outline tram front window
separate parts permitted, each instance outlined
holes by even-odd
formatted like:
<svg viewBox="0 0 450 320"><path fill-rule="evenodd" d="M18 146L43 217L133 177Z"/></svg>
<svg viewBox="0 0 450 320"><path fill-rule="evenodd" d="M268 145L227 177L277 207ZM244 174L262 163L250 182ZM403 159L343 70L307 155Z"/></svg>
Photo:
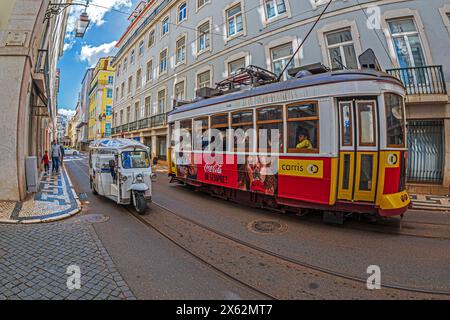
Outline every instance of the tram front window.
<svg viewBox="0 0 450 320"><path fill-rule="evenodd" d="M122 160L122 166L124 169L141 168L148 168L150 165L148 154L146 151L126 151L121 154Z"/></svg>
<svg viewBox="0 0 450 320"><path fill-rule="evenodd" d="M399 147L401 148L405 146L405 126L403 104L403 100L401 96L390 93L385 94L386 118L387 142L388 147Z"/></svg>

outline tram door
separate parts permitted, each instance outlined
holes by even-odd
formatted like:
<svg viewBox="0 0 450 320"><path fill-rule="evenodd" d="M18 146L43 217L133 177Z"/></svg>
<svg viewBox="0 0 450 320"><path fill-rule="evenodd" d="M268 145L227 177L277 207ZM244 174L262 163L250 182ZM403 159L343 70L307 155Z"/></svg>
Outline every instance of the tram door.
<svg viewBox="0 0 450 320"><path fill-rule="evenodd" d="M339 112L340 138L339 174L338 195L338 199L342 200L374 202L375 198L376 188L378 154L377 127L377 117L376 100L345 100L338 103Z"/></svg>

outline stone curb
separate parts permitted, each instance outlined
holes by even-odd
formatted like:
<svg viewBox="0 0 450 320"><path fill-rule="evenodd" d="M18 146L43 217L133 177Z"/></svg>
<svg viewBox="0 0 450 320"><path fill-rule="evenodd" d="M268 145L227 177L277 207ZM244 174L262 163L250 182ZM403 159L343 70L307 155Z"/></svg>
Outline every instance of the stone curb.
<svg viewBox="0 0 450 320"><path fill-rule="evenodd" d="M45 223L57 221L65 219L75 215L76 214L80 212L81 212L82 208L81 203L78 196L75 191L71 180L65 168L63 166L64 173L66 176L69 184L70 192L73 192L72 193L77 204L77 208L65 214L59 215L54 217L39 219L40 218L35 219L19 220L4 219L0 219L0 223L11 224L28 224Z"/></svg>

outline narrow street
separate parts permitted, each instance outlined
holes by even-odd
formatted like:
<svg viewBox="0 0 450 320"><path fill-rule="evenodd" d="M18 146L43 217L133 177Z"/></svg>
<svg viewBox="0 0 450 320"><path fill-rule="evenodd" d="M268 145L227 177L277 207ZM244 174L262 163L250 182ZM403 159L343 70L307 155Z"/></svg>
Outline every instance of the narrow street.
<svg viewBox="0 0 450 320"><path fill-rule="evenodd" d="M364 222L351 221L342 226L324 224L316 216L299 217L255 209L214 198L178 184L169 184L169 180L164 173L158 173L158 179L153 188L153 202L145 216L137 216L130 208L117 205L105 198L93 195L89 188L87 157L81 156L66 160L65 165L78 194L82 194L83 213L73 219L82 219L94 214L107 216L108 221L91 224L114 262L118 270L137 298L160 299L260 299L264 298L285 299L361 298L398 299L448 299L450 292L450 280L447 275L450 269L449 234L450 215L441 213L408 211L402 225L402 229L391 225L375 225ZM367 290L365 282L368 276L367 269L372 264L381 268L382 290ZM276 226L270 230L261 228L271 223ZM427 224L420 224L426 218Z"/></svg>

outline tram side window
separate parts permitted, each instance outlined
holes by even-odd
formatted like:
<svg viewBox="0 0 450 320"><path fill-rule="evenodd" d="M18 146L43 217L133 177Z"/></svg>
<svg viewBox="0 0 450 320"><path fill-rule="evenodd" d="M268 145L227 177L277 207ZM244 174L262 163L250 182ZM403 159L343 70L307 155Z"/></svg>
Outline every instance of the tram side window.
<svg viewBox="0 0 450 320"><path fill-rule="evenodd" d="M209 144L209 140L205 135L205 133L208 129L208 117L204 117L200 118L194 119L194 129L193 133L194 145L194 150L197 151L201 151L206 149Z"/></svg>
<svg viewBox="0 0 450 320"><path fill-rule="evenodd" d="M227 149L227 136L226 138L228 127L229 129L228 118L228 114L221 114L217 115L211 116L210 120L211 124L211 129L214 129L219 131L220 137L219 137L222 142L222 151L226 151ZM210 139L210 143L214 143L214 145L217 145L215 141L216 137L215 135L212 135Z"/></svg>
<svg viewBox="0 0 450 320"><path fill-rule="evenodd" d="M390 93L385 94L386 118L387 142L388 147L394 147L401 148L405 146L405 126L404 117L403 100L401 96Z"/></svg>
<svg viewBox="0 0 450 320"><path fill-rule="evenodd" d="M281 106L272 106L268 107L264 107L257 110L257 117L258 151L270 151L278 145L278 151L282 153L284 148L283 141L283 110Z"/></svg>
<svg viewBox="0 0 450 320"><path fill-rule="evenodd" d="M319 149L318 133L319 123L319 115L317 102L306 102L304 103L299 103L287 106L287 114L288 146L288 152L293 153L317 153Z"/></svg>
<svg viewBox="0 0 450 320"><path fill-rule="evenodd" d="M231 117L231 125L234 130L233 134L234 140L233 144L235 152L247 152L252 151L253 141L253 110L246 110L233 113Z"/></svg>
<svg viewBox="0 0 450 320"><path fill-rule="evenodd" d="M193 150L192 149L192 121L193 120L190 119L186 120L180 121L180 130L181 128L180 142L182 142L183 148L187 151ZM184 139L188 139L185 142ZM186 134L189 133L189 135Z"/></svg>
<svg viewBox="0 0 450 320"><path fill-rule="evenodd" d="M357 106L359 121L359 145L364 146L373 146L376 144L375 137L375 106L373 102L358 102Z"/></svg>

